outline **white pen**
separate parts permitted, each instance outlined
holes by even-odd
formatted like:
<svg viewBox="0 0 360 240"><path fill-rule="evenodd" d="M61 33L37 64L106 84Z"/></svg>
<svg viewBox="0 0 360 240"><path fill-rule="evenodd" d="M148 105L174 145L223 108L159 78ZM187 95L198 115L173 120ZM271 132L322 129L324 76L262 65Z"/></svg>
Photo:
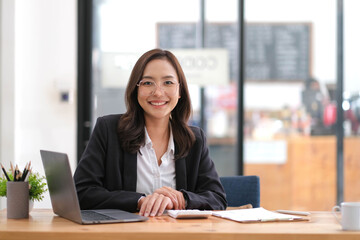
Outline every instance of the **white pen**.
<svg viewBox="0 0 360 240"><path fill-rule="evenodd" d="M287 214L298 215L302 215L306 216L310 215L310 212L302 211L285 210L276 210L276 212Z"/></svg>

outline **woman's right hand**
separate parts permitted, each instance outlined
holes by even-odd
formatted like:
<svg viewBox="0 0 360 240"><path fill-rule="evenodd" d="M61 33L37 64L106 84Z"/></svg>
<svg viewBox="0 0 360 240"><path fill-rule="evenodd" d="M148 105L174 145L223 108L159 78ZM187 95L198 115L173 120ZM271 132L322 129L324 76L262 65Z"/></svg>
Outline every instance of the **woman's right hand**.
<svg viewBox="0 0 360 240"><path fill-rule="evenodd" d="M175 208L170 198L162 194L157 193L153 193L153 194L141 198L138 203L139 215L144 216L158 216L162 215L165 210L167 209L171 209Z"/></svg>
<svg viewBox="0 0 360 240"><path fill-rule="evenodd" d="M185 199L183 193L174 189L170 187L163 187L156 190L155 189L155 193L161 194L170 198L173 204L174 209L178 210L179 209L185 209L186 205Z"/></svg>

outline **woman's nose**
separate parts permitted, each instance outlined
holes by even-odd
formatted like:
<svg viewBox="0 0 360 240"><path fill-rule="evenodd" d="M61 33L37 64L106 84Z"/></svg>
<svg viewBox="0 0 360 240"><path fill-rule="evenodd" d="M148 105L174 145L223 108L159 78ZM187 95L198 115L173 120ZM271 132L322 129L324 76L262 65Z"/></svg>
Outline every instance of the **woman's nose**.
<svg viewBox="0 0 360 240"><path fill-rule="evenodd" d="M157 96L161 95L160 96L162 95L164 90L161 88L162 87L156 84L155 87L154 92L153 90L153 95Z"/></svg>

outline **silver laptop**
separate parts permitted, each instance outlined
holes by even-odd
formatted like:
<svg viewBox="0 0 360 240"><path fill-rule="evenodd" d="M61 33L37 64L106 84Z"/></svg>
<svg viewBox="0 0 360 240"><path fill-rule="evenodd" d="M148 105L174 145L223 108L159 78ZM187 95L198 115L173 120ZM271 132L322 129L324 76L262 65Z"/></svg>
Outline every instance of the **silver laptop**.
<svg viewBox="0 0 360 240"><path fill-rule="evenodd" d="M124 211L116 209L86 210L80 210L80 207L71 171L67 154L42 150L40 150L42 160L44 168L53 209L54 213L62 217L80 224L116 223L119 222L129 222L146 221L148 218Z"/></svg>

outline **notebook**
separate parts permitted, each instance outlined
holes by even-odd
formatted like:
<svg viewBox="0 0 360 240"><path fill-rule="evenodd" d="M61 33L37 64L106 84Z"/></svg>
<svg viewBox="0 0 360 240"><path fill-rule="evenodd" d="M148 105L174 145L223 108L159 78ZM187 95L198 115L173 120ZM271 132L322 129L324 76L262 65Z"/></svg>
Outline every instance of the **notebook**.
<svg viewBox="0 0 360 240"><path fill-rule="evenodd" d="M281 221L300 221L309 220L309 219L298 216L292 215L273 212L265 209L261 207L257 208L241 209L234 210L220 211L213 211L212 215L215 216L235 221L245 223L258 222Z"/></svg>
<svg viewBox="0 0 360 240"><path fill-rule="evenodd" d="M54 213L62 217L80 224L116 223L119 222L132 222L145 221L149 218L117 209L82 210L81 211L75 187L67 154L49 151L40 150L40 152L44 168L52 205Z"/></svg>

